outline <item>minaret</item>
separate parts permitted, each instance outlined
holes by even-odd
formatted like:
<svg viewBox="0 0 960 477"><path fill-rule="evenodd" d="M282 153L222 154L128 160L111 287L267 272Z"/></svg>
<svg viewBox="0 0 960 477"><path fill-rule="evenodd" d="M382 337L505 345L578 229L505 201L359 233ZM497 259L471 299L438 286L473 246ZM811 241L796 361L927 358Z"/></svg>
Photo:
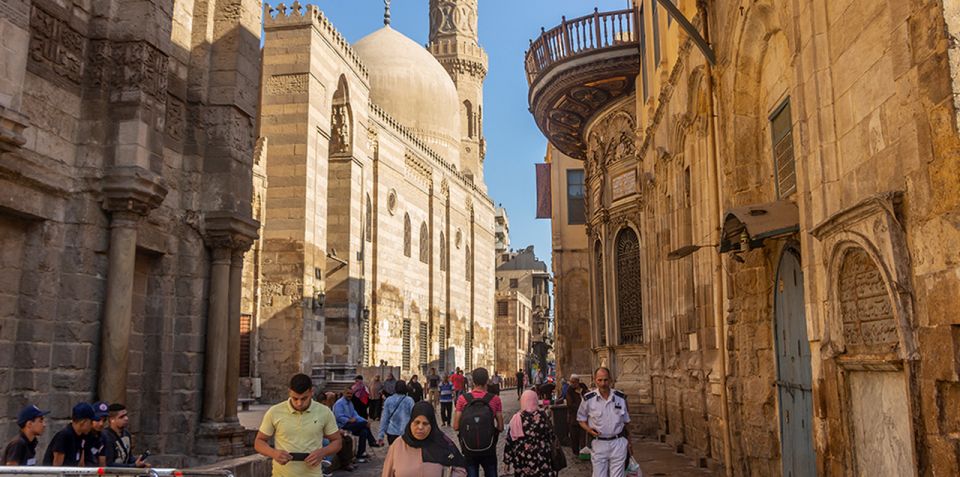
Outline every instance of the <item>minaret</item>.
<svg viewBox="0 0 960 477"><path fill-rule="evenodd" d="M478 187L487 190L483 178L483 164L485 153L485 141L483 135L483 83L488 67L487 53L478 44L478 0L430 0L430 33L428 49L444 67L453 79L459 93L462 127L461 156L461 166L464 172L472 176Z"/></svg>

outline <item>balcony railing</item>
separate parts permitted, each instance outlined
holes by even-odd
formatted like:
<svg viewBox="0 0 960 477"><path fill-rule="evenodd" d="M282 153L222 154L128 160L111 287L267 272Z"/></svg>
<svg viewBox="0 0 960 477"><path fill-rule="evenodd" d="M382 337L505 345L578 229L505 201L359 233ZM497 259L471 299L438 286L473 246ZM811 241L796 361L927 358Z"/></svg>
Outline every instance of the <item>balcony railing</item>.
<svg viewBox="0 0 960 477"><path fill-rule="evenodd" d="M541 35L530 43L530 47L526 54L525 65L528 83L532 85L538 76L555 64L585 54L607 48L629 45L638 45L635 10L631 9L600 13L595 7L594 14L568 20L564 16L562 24L548 31L541 30Z"/></svg>

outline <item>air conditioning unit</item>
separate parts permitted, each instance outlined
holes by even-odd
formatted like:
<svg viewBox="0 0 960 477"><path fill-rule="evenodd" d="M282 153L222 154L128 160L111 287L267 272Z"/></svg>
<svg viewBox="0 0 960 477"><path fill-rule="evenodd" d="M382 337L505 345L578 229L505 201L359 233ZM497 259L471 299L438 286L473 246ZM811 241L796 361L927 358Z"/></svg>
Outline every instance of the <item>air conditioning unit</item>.
<svg viewBox="0 0 960 477"><path fill-rule="evenodd" d="M262 397L262 382L261 378L251 378L251 394L254 399L258 399Z"/></svg>

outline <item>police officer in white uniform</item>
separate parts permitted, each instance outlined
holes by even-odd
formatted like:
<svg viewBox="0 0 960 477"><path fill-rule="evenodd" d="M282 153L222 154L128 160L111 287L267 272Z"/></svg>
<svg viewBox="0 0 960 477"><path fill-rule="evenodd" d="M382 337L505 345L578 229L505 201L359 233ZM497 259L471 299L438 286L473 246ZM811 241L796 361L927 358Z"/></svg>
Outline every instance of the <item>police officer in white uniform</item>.
<svg viewBox="0 0 960 477"><path fill-rule="evenodd" d="M610 388L612 381L611 372L605 367L599 367L594 374L597 390L584 395L583 400L578 410L577 419L581 427L593 437L591 459L593 467L593 477L624 477L630 448L627 425L630 421L625 394Z"/></svg>

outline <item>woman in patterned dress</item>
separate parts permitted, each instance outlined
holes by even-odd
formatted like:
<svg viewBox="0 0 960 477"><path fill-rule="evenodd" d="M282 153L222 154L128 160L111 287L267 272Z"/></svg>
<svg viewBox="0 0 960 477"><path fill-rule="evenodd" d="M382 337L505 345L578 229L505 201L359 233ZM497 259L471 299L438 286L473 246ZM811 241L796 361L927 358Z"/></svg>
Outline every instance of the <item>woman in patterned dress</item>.
<svg viewBox="0 0 960 477"><path fill-rule="evenodd" d="M513 468L515 477L555 477L559 474L552 469L552 447L555 437L552 422L546 411L538 409L538 397L536 391L528 390L522 394L520 402L521 410L511 418L508 437L505 450L505 463Z"/></svg>

